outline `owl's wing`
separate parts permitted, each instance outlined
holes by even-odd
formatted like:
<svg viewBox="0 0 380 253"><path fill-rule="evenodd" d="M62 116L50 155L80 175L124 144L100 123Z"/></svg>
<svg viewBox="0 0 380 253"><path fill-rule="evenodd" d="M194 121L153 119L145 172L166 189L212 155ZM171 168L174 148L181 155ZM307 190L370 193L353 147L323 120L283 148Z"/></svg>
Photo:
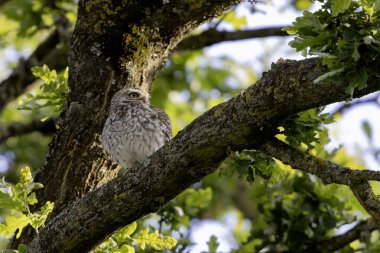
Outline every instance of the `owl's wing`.
<svg viewBox="0 0 380 253"><path fill-rule="evenodd" d="M165 141L167 142L171 140L172 136L172 128L170 119L168 115L163 111L162 110L160 116L162 124L161 126L161 130L164 132L166 140Z"/></svg>
<svg viewBox="0 0 380 253"><path fill-rule="evenodd" d="M163 133L164 133L165 137L165 142L167 142L171 140L172 136L172 129L171 122L169 116L163 111L159 109L155 108L153 109L155 110L157 115L160 122L160 128Z"/></svg>

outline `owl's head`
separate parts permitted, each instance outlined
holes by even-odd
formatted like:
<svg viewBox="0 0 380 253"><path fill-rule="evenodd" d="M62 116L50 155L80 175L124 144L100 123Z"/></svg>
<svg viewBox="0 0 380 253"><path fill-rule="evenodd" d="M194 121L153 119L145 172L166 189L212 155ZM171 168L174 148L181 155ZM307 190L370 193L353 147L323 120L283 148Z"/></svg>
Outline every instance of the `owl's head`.
<svg viewBox="0 0 380 253"><path fill-rule="evenodd" d="M143 91L139 89L133 88L124 88L120 90L113 96L113 97L111 101L111 105L120 105L124 103L133 102L140 102L149 104L149 97L150 99L149 93Z"/></svg>

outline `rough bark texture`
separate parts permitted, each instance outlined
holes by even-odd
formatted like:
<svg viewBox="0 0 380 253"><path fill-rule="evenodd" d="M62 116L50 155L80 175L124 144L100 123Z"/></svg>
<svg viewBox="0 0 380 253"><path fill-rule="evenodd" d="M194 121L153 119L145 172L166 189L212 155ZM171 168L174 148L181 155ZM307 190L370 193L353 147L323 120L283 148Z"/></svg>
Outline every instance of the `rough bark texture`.
<svg viewBox="0 0 380 253"><path fill-rule="evenodd" d="M182 131L170 142L140 164L129 170L102 187L91 192L71 205L51 221L40 233L29 246L30 252L53 252L58 249L63 252L83 252L89 249L114 230L133 221L142 216L158 209L179 193L215 170L228 153L228 149L237 150L248 148L257 148L272 136L279 122L289 115L317 106L343 100L346 96L344 84L334 85L327 83L320 85L314 85L313 80L323 72L317 59L310 59L302 61L284 61L272 66L272 70L264 75L260 81L235 98L213 108L194 121ZM367 89L360 91L365 94L380 89L380 82L374 82Z"/></svg>

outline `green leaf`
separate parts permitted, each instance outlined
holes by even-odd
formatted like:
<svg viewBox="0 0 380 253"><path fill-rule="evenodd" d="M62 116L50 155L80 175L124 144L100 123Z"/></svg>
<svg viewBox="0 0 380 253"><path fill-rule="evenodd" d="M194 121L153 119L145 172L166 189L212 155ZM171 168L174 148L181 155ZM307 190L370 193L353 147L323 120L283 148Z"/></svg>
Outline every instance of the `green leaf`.
<svg viewBox="0 0 380 253"><path fill-rule="evenodd" d="M245 26L247 25L247 21L245 16L239 17L237 16L235 11L231 12L224 17L223 20L231 24L236 29L240 29Z"/></svg>
<svg viewBox="0 0 380 253"><path fill-rule="evenodd" d="M375 12L375 8L376 4L375 3L371 5L363 4L363 8L368 14L371 19L372 17ZM363 2L365 2L364 0Z"/></svg>
<svg viewBox="0 0 380 253"><path fill-rule="evenodd" d="M41 78L44 83L40 87L40 92L34 95L30 93L26 95L26 98L24 98L18 107L19 110L36 110L41 109L47 107L52 107L52 110L56 112L60 112L64 105L66 100L65 95L68 91L68 87L67 83L68 79L68 68L62 73L58 74L55 70L51 70L45 65L41 67L36 66L32 68L32 73L37 77ZM51 116L49 113L44 119L45 119Z"/></svg>
<svg viewBox="0 0 380 253"><path fill-rule="evenodd" d="M368 121L364 121L363 123L362 121L362 127L368 139L371 140L373 135L372 132L372 130L371 126Z"/></svg>
<svg viewBox="0 0 380 253"><path fill-rule="evenodd" d="M19 244L17 251L18 249L18 253L27 253L28 248L27 247L25 244Z"/></svg>
<svg viewBox="0 0 380 253"><path fill-rule="evenodd" d="M34 192L32 193L27 197L27 201L29 205L33 205L37 203L38 203L38 201L36 197L36 195Z"/></svg>
<svg viewBox="0 0 380 253"><path fill-rule="evenodd" d="M353 75L349 82L349 87L347 88L357 88L360 90L366 87L367 86L368 76L367 72L365 68L360 68L360 69L356 71L355 75Z"/></svg>
<svg viewBox="0 0 380 253"><path fill-rule="evenodd" d="M114 251L114 253L135 253L135 249L131 246L127 245L123 244L125 245L121 245L123 246L118 249L119 250Z"/></svg>
<svg viewBox="0 0 380 253"><path fill-rule="evenodd" d="M200 210L204 209L208 207L212 199L212 188L208 187L204 189L200 189L194 190L196 189L191 188L187 190L182 193L177 197L178 205L183 207L184 208L186 213L193 215L194 215Z"/></svg>
<svg viewBox="0 0 380 253"><path fill-rule="evenodd" d="M297 17L295 22L292 23L294 28L294 29L301 30L306 34L311 35L315 33L316 32L321 32L326 26L326 24L322 24L318 17L314 14L308 11L303 11L303 16L299 17Z"/></svg>
<svg viewBox="0 0 380 253"><path fill-rule="evenodd" d="M34 213L30 215L32 222L31 221L31 225L37 232L38 230L38 228L43 227L48 216L53 210L54 206L54 203L48 201L41 207L40 211L34 212Z"/></svg>
<svg viewBox="0 0 380 253"><path fill-rule="evenodd" d="M34 183L31 173L30 168L26 166L20 170L20 182L15 185L9 184L4 181L3 184L9 191L6 193L0 191L0 208L4 205L12 210L10 215L5 217L5 224L0 224L0 234L4 233L7 238L18 229L17 235L18 237L23 228L29 224L37 231L39 227L43 226L48 215L53 209L54 205L50 202L45 203L41 208L41 210L33 213L30 212L29 205L33 205L38 202L35 194L33 190L41 188L42 184L38 183Z"/></svg>
<svg viewBox="0 0 380 253"><path fill-rule="evenodd" d="M354 44L354 50L352 54L352 58L356 61L358 61L360 58L360 54L358 50L358 48L360 45L361 44L357 42L355 43Z"/></svg>
<svg viewBox="0 0 380 253"><path fill-rule="evenodd" d="M347 10L350 6L351 2L351 0L331 0L332 15L333 17L338 15L338 14L342 13Z"/></svg>
<svg viewBox="0 0 380 253"><path fill-rule="evenodd" d="M0 208L5 208L3 209L9 210L17 208L20 208L20 204L19 202L14 200L9 194L5 193L0 190Z"/></svg>
<svg viewBox="0 0 380 253"><path fill-rule="evenodd" d="M126 226L121 229L120 230L118 233L122 238L128 237L128 236L132 235L135 231L137 227L137 223L135 222L132 223Z"/></svg>
<svg viewBox="0 0 380 253"><path fill-rule="evenodd" d="M217 237L214 235L213 234L210 238L210 239L207 243L209 247L209 251L207 252L212 253L216 253L217 247L218 249L219 243L217 241Z"/></svg>
<svg viewBox="0 0 380 253"><path fill-rule="evenodd" d="M31 183L33 180L33 178L29 167L28 166L24 166L26 167L21 168L20 173L20 182L21 184L26 183Z"/></svg>
<svg viewBox="0 0 380 253"><path fill-rule="evenodd" d="M290 26L288 27L286 27L282 28L282 30L287 32L289 35L293 35L297 33L298 31L299 30L294 27Z"/></svg>
<svg viewBox="0 0 380 253"><path fill-rule="evenodd" d="M305 0L293 0L293 3L296 8L296 9L300 10L304 10L308 9L311 6L312 2L313 1Z"/></svg>
<svg viewBox="0 0 380 253"><path fill-rule="evenodd" d="M19 212L12 215L6 216L5 220L5 224L0 224L0 235L3 235L7 238L9 238L18 230L16 234L16 238L19 238L24 227L31 223L31 219L27 217L27 216Z"/></svg>
<svg viewBox="0 0 380 253"><path fill-rule="evenodd" d="M340 67L342 68L332 70L320 76L314 80L314 83L318 83L328 78L336 75L343 72L345 69L344 67Z"/></svg>
<svg viewBox="0 0 380 253"><path fill-rule="evenodd" d="M174 247L177 243L177 242L174 238L170 236L166 236L159 234L157 230L153 233L149 233L149 231L147 228L142 230L140 234L137 236L132 238L132 240L140 244L141 249L145 249L146 245L148 245L157 250L170 249Z"/></svg>

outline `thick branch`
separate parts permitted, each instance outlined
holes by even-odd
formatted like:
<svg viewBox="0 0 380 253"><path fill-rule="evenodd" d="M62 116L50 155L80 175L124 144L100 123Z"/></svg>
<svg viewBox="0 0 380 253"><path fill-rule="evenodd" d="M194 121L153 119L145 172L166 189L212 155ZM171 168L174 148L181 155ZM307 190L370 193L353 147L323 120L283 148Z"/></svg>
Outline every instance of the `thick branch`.
<svg viewBox="0 0 380 253"><path fill-rule="evenodd" d="M219 43L223 42L232 41L243 40L247 39L260 38L272 36L288 36L287 32L281 30L285 27L273 27L271 28L265 28L249 30L235 31L231 32L225 31L219 31L215 29L210 29L205 31L198 35L194 35L187 38L182 41L178 45L175 49L176 51L189 50L199 49Z"/></svg>
<svg viewBox="0 0 380 253"><path fill-rule="evenodd" d="M343 184L349 186L358 200L367 211L375 220L380 221L380 201L375 195L367 180L373 180L380 181L380 172L376 171L360 170L354 170L347 167L340 166L340 165L311 155L294 148L293 148L278 140L270 140L261 146L262 150L272 156L295 169L301 170L317 176L326 184L334 183Z"/></svg>
<svg viewBox="0 0 380 253"><path fill-rule="evenodd" d="M344 84L337 84L327 83L315 85L313 80L324 72L317 59L308 59L303 61L282 61L272 66L272 70L264 74L261 80L234 99L213 108L194 121L182 131L170 142L140 164L114 179L109 183L89 193L83 198L72 204L52 220L47 225L33 241L30 245L30 252L40 252L44 249L53 252L58 249L63 252L84 252L90 248L116 229L132 222L142 216L155 211L186 188L214 171L227 155L229 149L240 150L247 148L260 148L267 139L271 139L277 126L285 117L301 111L321 105L343 100L347 97ZM380 86L379 80L371 80L368 87L360 91L363 94L378 90ZM331 178L329 182L339 179Z"/></svg>
<svg viewBox="0 0 380 253"><path fill-rule="evenodd" d="M53 134L56 130L55 123L54 119L49 119L43 122L39 120L32 121L31 123L26 124L18 122L10 123L9 125L2 127L0 127L0 144L9 138L15 136L17 136L30 133L36 131L40 132L44 134Z"/></svg>
<svg viewBox="0 0 380 253"><path fill-rule="evenodd" d="M335 236L327 240L323 241L318 244L318 249L322 251L323 252L332 252L336 250L340 249L352 242L360 238L361 234L371 232L379 228L380 227L380 223L377 221L373 219L369 219L365 221L362 221L353 227L353 228L341 235Z"/></svg>

